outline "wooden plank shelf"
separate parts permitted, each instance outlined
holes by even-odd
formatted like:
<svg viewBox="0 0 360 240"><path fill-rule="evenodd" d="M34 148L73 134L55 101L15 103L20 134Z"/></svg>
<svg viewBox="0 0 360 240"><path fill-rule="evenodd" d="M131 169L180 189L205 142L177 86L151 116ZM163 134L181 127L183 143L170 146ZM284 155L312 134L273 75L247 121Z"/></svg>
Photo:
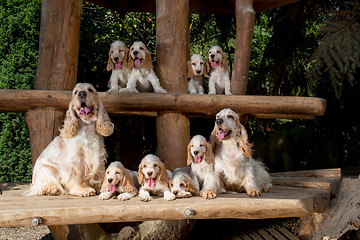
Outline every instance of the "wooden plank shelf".
<svg viewBox="0 0 360 240"><path fill-rule="evenodd" d="M248 197L245 193L237 194L223 194L212 200L206 200L198 196L185 199L178 199L169 202L157 196L150 202L142 202L136 197L128 201L123 202L116 199L106 200L99 200L96 196L83 198L66 195L58 196L23 196L22 193L29 187L29 183L1 183L0 188L4 191L0 198L0 226L5 227L31 225L32 218L41 218L44 225L80 224L110 222L124 222L154 220L164 220L187 219L184 215L184 210L189 208L193 210L193 216L189 219L213 219L228 218L251 219L277 218L298 217L310 215L314 212L324 211L328 205L323 203L324 199L329 200L331 193L327 190L303 188L300 192L299 188L283 186L275 186L270 193L264 193L259 197Z"/></svg>
<svg viewBox="0 0 360 240"><path fill-rule="evenodd" d="M230 96L220 95L174 94L135 93L119 93L107 94L100 91L99 95L102 99L109 114L116 115L131 114L156 116L157 112L179 112L192 115L209 116L215 116L217 112L224 108L230 108L240 114L246 114L256 118L313 118L324 114L326 109L326 101L320 98L306 97L282 96L265 96L243 95L234 95ZM52 107L62 110L66 110L71 99L71 91L33 90L6 90L2 89L0 92L0 112L25 112L29 109L47 107Z"/></svg>

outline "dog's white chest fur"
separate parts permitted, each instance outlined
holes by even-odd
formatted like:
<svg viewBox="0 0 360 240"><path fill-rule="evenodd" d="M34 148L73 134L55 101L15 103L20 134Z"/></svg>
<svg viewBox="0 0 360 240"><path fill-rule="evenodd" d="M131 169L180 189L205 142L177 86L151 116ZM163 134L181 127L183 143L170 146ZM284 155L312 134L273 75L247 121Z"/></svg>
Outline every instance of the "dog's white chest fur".
<svg viewBox="0 0 360 240"><path fill-rule="evenodd" d="M198 164L194 164L194 162L191 166L191 171L193 176L197 176L196 177L200 185L202 186L205 180L206 174L206 173L215 171L214 170L213 167L214 166L209 164L204 161L202 161L202 162Z"/></svg>
<svg viewBox="0 0 360 240"><path fill-rule="evenodd" d="M150 80L152 80L151 77L151 72L154 70L148 69L138 69L134 68L131 73L131 78L133 82L133 79L137 80L136 85L136 87L139 91L144 92L152 92L153 90ZM154 74L155 76L155 73Z"/></svg>

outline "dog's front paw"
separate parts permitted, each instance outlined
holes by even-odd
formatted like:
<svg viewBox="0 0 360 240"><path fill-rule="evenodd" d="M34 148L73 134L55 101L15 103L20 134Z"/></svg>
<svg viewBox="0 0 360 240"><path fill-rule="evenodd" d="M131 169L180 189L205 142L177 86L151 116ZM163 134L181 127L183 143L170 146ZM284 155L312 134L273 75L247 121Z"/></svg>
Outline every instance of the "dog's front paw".
<svg viewBox="0 0 360 240"><path fill-rule="evenodd" d="M70 195L85 197L94 196L96 195L96 192L94 188L88 187L86 188L82 188L76 189L72 191L69 192Z"/></svg>
<svg viewBox="0 0 360 240"><path fill-rule="evenodd" d="M118 90L120 91L118 92L123 93L139 93L139 91L138 90L134 88L135 89L131 88L123 88Z"/></svg>
<svg viewBox="0 0 360 240"><path fill-rule="evenodd" d="M167 191L165 192L164 193L164 199L170 201L171 201L175 200L176 196L172 193L168 191Z"/></svg>
<svg viewBox="0 0 360 240"><path fill-rule="evenodd" d="M111 198L113 194L110 192L105 192L103 193L102 193L97 197L101 200L106 200Z"/></svg>
<svg viewBox="0 0 360 240"><path fill-rule="evenodd" d="M155 89L155 93L161 93L164 94L168 92L164 89L162 88L158 88L160 89Z"/></svg>
<svg viewBox="0 0 360 240"><path fill-rule="evenodd" d="M183 197L188 198L192 196L192 193L190 192L185 192Z"/></svg>
<svg viewBox="0 0 360 240"><path fill-rule="evenodd" d="M201 194L201 196L205 199L212 199L216 198L216 194L212 191L206 190L208 191L203 191Z"/></svg>
<svg viewBox="0 0 360 240"><path fill-rule="evenodd" d="M246 191L249 196L254 196L255 197L260 196L260 192L259 189L251 188L253 189L247 189L247 191Z"/></svg>
<svg viewBox="0 0 360 240"><path fill-rule="evenodd" d="M118 198L120 200L124 201L128 200L132 198L132 195L128 193L123 193L119 195Z"/></svg>
<svg viewBox="0 0 360 240"><path fill-rule="evenodd" d="M149 193L150 192L144 192L140 194L139 193L139 197L141 201L147 202L152 200L152 198Z"/></svg>

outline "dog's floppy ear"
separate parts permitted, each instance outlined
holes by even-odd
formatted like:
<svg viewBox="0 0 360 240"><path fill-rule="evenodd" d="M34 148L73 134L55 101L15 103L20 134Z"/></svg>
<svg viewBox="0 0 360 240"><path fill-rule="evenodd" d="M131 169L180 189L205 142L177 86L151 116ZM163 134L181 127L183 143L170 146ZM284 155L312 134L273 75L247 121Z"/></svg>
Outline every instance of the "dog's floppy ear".
<svg viewBox="0 0 360 240"><path fill-rule="evenodd" d="M205 75L209 76L210 74L211 68L210 57L208 56L206 63L206 70L204 75L207 76Z"/></svg>
<svg viewBox="0 0 360 240"><path fill-rule="evenodd" d="M74 99L69 103L69 107L66 113L66 115L62 129L60 129L60 133L61 137L66 138L71 138L75 136L80 126L74 109L74 105L73 103Z"/></svg>
<svg viewBox="0 0 360 240"><path fill-rule="evenodd" d="M132 178L130 174L127 169L125 169L122 165L121 170L123 173L122 183L121 185L123 189L124 192L130 193L134 192L134 183Z"/></svg>
<svg viewBox="0 0 360 240"><path fill-rule="evenodd" d="M216 147L219 145L221 145L221 141L217 138L217 131L215 126L210 136L210 143L212 147L212 151L214 152L216 151Z"/></svg>
<svg viewBox="0 0 360 240"><path fill-rule="evenodd" d="M109 51L108 56L109 54L107 66L106 70L109 71L111 70L115 67L111 57L111 52L112 46L111 49Z"/></svg>
<svg viewBox="0 0 360 240"><path fill-rule="evenodd" d="M112 123L104 106L101 99L97 96L98 98L99 107L98 111L98 115L96 123L96 131L103 136L108 136L112 134L114 129L114 124Z"/></svg>
<svg viewBox="0 0 360 240"><path fill-rule="evenodd" d="M130 71L134 66L134 60L131 55L130 50L129 51L127 55L127 67Z"/></svg>
<svg viewBox="0 0 360 240"><path fill-rule="evenodd" d="M160 170L159 177L159 182L163 185L168 185L169 183L169 176L166 169L165 165L160 159L159 161L159 166Z"/></svg>
<svg viewBox="0 0 360 240"><path fill-rule="evenodd" d="M145 185L145 179L144 175L142 171L143 165L144 164L140 163L137 175L137 178L140 185L143 186Z"/></svg>
<svg viewBox="0 0 360 240"><path fill-rule="evenodd" d="M127 68L128 67L129 55L129 50L125 45L124 48L124 55L125 53L123 60L123 64L124 68Z"/></svg>
<svg viewBox="0 0 360 240"><path fill-rule="evenodd" d="M102 193L107 192L111 191L110 190L110 189L107 179L106 174L105 174L102 184L100 192Z"/></svg>
<svg viewBox="0 0 360 240"><path fill-rule="evenodd" d="M208 164L213 164L215 160L214 161L215 157L213 152L212 145L210 143L206 142L206 151L204 159Z"/></svg>
<svg viewBox="0 0 360 240"><path fill-rule="evenodd" d="M189 78L189 79L193 77L194 73L193 75L193 70L191 64L191 62L189 61L187 61L187 66L188 74L187 78Z"/></svg>
<svg viewBox="0 0 360 240"><path fill-rule="evenodd" d="M197 195L199 193L199 189L195 187L195 186L192 181L191 178L187 177L185 177L186 187L186 189L185 190L189 192L193 195Z"/></svg>
<svg viewBox="0 0 360 240"><path fill-rule="evenodd" d="M222 59L221 65L224 70L228 71L228 64L226 56L224 51L221 51Z"/></svg>
<svg viewBox="0 0 360 240"><path fill-rule="evenodd" d="M187 147L187 166L191 165L192 163L193 158L191 152L191 148L192 146L190 142Z"/></svg>
<svg viewBox="0 0 360 240"><path fill-rule="evenodd" d="M251 157L252 155L252 144L248 141L248 137L247 132L245 128L242 124L238 123L240 128L240 131L237 136L237 139L236 139L238 147L241 149L246 157Z"/></svg>
<svg viewBox="0 0 360 240"><path fill-rule="evenodd" d="M145 56L144 65L143 63L144 67L144 68L149 69L153 69L153 66L151 57L151 53L145 46L145 50L144 50L146 55Z"/></svg>

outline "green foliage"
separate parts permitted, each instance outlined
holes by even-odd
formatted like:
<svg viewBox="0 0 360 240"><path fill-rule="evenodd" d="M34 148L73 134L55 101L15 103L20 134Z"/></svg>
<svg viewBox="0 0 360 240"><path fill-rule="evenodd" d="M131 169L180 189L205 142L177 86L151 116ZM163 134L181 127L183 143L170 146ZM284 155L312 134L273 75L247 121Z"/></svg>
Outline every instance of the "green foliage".
<svg viewBox="0 0 360 240"><path fill-rule="evenodd" d="M328 72L331 79L331 84L335 92L335 94L341 96L343 92L344 81L348 81L349 86L354 86L354 81L356 81L354 75L360 67L360 3L356 1L351 2L346 2L343 8L334 10L328 13L322 27L320 29L322 37L321 37L319 46L313 54L310 60L312 64L310 75L312 79L317 78L324 72Z"/></svg>
<svg viewBox="0 0 360 240"><path fill-rule="evenodd" d="M40 0L27 0L23 1L16 0L12 1L0 1L0 89L32 89L35 80L38 52L39 29L40 21ZM29 136L27 127L22 114L6 113L0 113L0 182L15 181L29 181L31 178L31 157Z"/></svg>

